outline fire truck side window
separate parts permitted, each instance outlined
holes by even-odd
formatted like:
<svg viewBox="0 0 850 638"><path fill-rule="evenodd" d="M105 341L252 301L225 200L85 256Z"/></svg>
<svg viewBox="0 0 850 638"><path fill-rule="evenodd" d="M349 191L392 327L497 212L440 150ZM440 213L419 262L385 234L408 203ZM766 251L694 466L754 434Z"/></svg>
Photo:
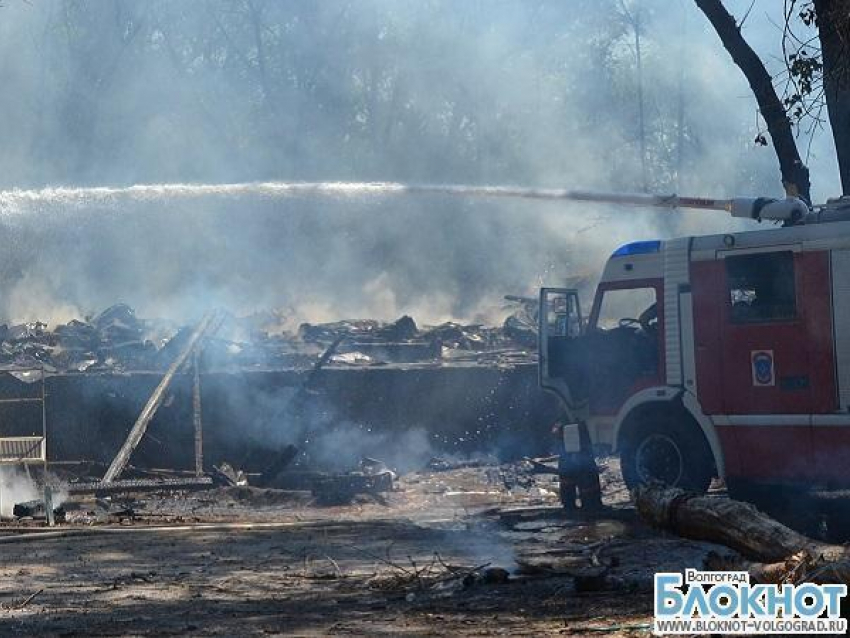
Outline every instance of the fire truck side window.
<svg viewBox="0 0 850 638"><path fill-rule="evenodd" d="M612 329L622 325L631 325L636 328L640 326L643 315L652 309L656 302L656 292L654 288L636 288L632 289L610 290L604 292L601 303L597 324L597 328ZM657 320L657 315L650 318L653 323ZM651 322L648 317L647 323Z"/></svg>
<svg viewBox="0 0 850 638"><path fill-rule="evenodd" d="M736 323L751 323L785 321L796 318L796 302L794 264L792 251L779 252L732 256L725 258L729 295L731 306L731 322Z"/></svg>
<svg viewBox="0 0 850 638"><path fill-rule="evenodd" d="M657 290L652 287L636 287L636 288L604 290L600 301L595 324L587 333L587 391L591 410L616 411L628 397L631 388L641 380L657 380L659 372L659 319Z"/></svg>

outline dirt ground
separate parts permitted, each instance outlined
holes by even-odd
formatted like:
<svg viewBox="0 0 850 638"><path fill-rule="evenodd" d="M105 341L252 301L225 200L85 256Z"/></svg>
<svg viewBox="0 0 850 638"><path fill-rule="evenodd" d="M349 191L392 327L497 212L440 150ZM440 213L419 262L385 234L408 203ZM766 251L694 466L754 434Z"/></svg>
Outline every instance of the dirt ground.
<svg viewBox="0 0 850 638"><path fill-rule="evenodd" d="M235 636L256 635L584 635L633 636L650 634L652 574L656 571L700 567L707 552L722 548L660 535L638 522L613 460L607 460L603 480L607 512L597 517L566 516L558 505L553 477L529 474L525 465L470 467L402 475L394 492L345 506L319 507L307 493L234 487L197 492L134 496L134 519L105 518L90 502L68 513L69 522L53 531L6 525L0 538L0 635L80 636L189 634Z"/></svg>

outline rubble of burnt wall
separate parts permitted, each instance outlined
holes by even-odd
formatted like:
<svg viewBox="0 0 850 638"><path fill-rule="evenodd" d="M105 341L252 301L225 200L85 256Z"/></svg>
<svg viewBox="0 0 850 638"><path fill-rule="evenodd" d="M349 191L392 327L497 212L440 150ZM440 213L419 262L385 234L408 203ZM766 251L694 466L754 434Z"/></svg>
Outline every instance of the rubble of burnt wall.
<svg viewBox="0 0 850 638"><path fill-rule="evenodd" d="M500 327L448 323L420 328L410 316L391 322L352 320L321 324L302 324L293 332L262 330L255 322L231 318L203 344L200 367L205 459L209 465L228 460L250 470L290 443L309 450L311 441L326 439L343 428L338 445L348 448L359 442L367 453L370 440L379 448L397 439L409 447L403 433L417 432L417 445L442 454L494 453L503 458L545 453L552 447L548 426L558 417L557 404L537 388L532 320L515 313ZM0 436L39 435L45 416L49 461L109 464L168 365L187 339L190 327L169 328L160 322L140 320L129 306L117 305L90 319L73 321L50 330L43 322L0 328L0 398L45 397L45 413L37 403L0 403ZM192 369L180 370L131 462L137 467L193 468ZM333 353L317 375L316 362L334 344ZM296 392L304 396L297 411L290 405Z"/></svg>

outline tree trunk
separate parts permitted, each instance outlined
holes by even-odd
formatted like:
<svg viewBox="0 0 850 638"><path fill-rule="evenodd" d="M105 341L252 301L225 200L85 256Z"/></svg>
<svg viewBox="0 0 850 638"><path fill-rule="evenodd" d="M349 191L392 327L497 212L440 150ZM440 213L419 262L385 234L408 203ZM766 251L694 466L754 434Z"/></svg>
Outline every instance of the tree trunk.
<svg viewBox="0 0 850 638"><path fill-rule="evenodd" d="M850 550L845 546L823 543L798 533L757 510L753 505L723 497L692 494L679 489L660 486L644 486L636 489L634 495L638 512L649 524L686 538L717 543L737 551L748 561L732 555L710 554L703 568L710 570L747 570L754 582L770 583L793 582L837 583L850 584Z"/></svg>
<svg viewBox="0 0 850 638"><path fill-rule="evenodd" d="M824 68L823 73L823 81L828 112L836 148L843 194L850 195L850 0L814 0Z"/></svg>
<svg viewBox="0 0 850 638"><path fill-rule="evenodd" d="M709 20L735 63L744 74L755 96L762 116L767 126L779 161L783 185L788 195L800 197L810 204L810 185L809 170L801 160L792 129L790 120L774 88L771 77L761 60L742 35L734 18L725 8L721 0L695 0L696 4ZM837 0L844 3L848 0Z"/></svg>
<svg viewBox="0 0 850 638"><path fill-rule="evenodd" d="M654 526L668 530L682 537L718 543L734 549L750 560L772 563L784 560L802 551L831 560L842 558L845 552L843 547L821 543L800 534L757 510L753 505L727 498L692 494L677 488L653 486L637 488L635 495L636 505L642 518Z"/></svg>

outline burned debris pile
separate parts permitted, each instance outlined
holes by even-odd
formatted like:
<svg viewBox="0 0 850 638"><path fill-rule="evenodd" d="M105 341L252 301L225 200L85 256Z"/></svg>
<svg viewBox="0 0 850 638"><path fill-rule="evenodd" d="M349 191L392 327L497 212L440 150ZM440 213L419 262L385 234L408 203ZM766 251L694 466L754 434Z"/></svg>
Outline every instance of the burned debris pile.
<svg viewBox="0 0 850 638"><path fill-rule="evenodd" d="M280 462L249 478L248 474L226 462L213 468L212 477L215 484L222 487L247 487L268 488L280 490L310 492L315 499L316 503L322 505L335 505L351 503L358 495L380 496L380 494L393 491L397 475L381 461L368 457L364 457L356 470L337 472L324 471L298 464L295 459L300 450L290 445L282 456Z"/></svg>
<svg viewBox="0 0 850 638"><path fill-rule="evenodd" d="M143 369L156 369L168 364L168 354L153 339L154 327L137 318L133 309L124 304L118 304L85 321L73 320L50 331L47 324L39 321L12 326L0 325L0 369L43 369L48 372L65 371L92 372L108 370Z"/></svg>
<svg viewBox="0 0 850 638"><path fill-rule="evenodd" d="M507 300L517 306L500 326L487 326L480 324L464 325L453 322L446 322L440 325L419 327L412 318L406 315L391 323L382 323L374 320L346 321L322 324L301 324L297 335L301 341L326 347L338 339L342 340L330 362L349 365L379 365L385 363L401 363L434 361L490 363L494 364L533 360L537 345L536 312L535 300L523 297L507 296Z"/></svg>
<svg viewBox="0 0 850 638"><path fill-rule="evenodd" d="M349 320L319 324L303 323L294 331L283 330L272 322L263 322L271 316L259 315L242 318L226 315L204 346L204 362L208 369L285 369L310 367L334 342L338 342L327 365L368 366L403 363L473 362L491 364L532 361L536 347L536 331L532 299L510 296L509 301L520 306L501 326L465 325L449 322L434 326L418 326L412 317L406 316L389 323L373 320ZM0 371L43 369L46 373L157 371L166 369L192 330L162 321L142 320L127 304L117 304L86 320L75 319L53 328L41 321L9 326L0 324Z"/></svg>

